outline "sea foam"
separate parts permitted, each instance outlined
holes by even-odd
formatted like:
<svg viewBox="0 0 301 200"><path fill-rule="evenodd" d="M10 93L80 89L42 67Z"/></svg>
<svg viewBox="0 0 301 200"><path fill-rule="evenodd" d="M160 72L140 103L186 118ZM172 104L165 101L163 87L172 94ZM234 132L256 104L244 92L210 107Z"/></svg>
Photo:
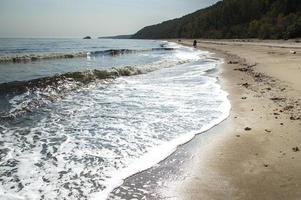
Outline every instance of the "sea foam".
<svg viewBox="0 0 301 200"><path fill-rule="evenodd" d="M3 123L0 128L1 132L0 140L3 145L0 163L1 178L3 183L0 187L0 198L5 199L40 199L43 195L44 199L86 199L106 199L112 190L122 184L123 180L134 174L152 167L174 152L178 146L191 140L195 135L206 131L226 118L229 114L230 104L227 98L227 93L222 90L216 78L217 68L222 61L213 59L209 53L185 47L177 46L178 49L167 56L165 62L154 70L134 76L120 76L110 83L100 83L93 81L66 94L60 98L41 105L31 112L14 120ZM24 99L15 97L13 102L16 106ZM166 67L165 63L173 63L170 67ZM38 97L45 97L39 93Z"/></svg>

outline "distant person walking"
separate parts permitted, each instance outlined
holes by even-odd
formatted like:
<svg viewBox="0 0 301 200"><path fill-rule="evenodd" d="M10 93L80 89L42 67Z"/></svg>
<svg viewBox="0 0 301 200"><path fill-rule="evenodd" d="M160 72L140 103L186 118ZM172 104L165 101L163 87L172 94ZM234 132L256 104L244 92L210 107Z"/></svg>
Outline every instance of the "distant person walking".
<svg viewBox="0 0 301 200"><path fill-rule="evenodd" d="M193 45L195 49L197 46L197 40L194 40Z"/></svg>

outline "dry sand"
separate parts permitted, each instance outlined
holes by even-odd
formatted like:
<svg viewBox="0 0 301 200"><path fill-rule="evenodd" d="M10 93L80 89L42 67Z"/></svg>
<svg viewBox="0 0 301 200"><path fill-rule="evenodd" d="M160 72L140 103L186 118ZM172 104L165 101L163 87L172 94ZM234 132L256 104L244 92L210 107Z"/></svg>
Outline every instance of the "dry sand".
<svg viewBox="0 0 301 200"><path fill-rule="evenodd" d="M228 92L232 107L229 118L205 134L211 135L210 140L207 144L195 149L195 156L186 164L187 173L183 174L185 178L163 189L167 199L191 199L195 200L200 199L205 200L210 199L258 199L262 200L267 199L271 200L282 199L301 199L301 151L301 120L301 47L299 43L270 41L266 42L254 41L214 41L199 41L199 48L215 52L216 56L225 58L219 78L224 89ZM192 40L181 40L181 44L192 45ZM296 50L296 54L291 53Z"/></svg>

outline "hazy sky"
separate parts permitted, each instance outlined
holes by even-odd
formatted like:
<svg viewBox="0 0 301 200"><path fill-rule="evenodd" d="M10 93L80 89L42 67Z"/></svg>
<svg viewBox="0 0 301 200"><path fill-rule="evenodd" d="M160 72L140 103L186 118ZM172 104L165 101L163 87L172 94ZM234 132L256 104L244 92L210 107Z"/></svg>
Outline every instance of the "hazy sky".
<svg viewBox="0 0 301 200"><path fill-rule="evenodd" d="M0 37L80 37L88 35L93 36L100 36L124 34L129 34L134 33L144 26L154 24L169 19L176 18L212 4L219 0L0 0Z"/></svg>

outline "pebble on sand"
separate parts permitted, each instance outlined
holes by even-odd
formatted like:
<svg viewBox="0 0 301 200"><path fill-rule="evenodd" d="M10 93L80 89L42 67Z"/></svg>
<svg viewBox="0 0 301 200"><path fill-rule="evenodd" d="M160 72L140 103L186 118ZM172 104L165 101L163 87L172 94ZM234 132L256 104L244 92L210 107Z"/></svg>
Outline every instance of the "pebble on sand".
<svg viewBox="0 0 301 200"><path fill-rule="evenodd" d="M292 54L296 54L296 51L292 50L290 50L291 55Z"/></svg>
<svg viewBox="0 0 301 200"><path fill-rule="evenodd" d="M253 130L249 127L247 127L243 130L248 131Z"/></svg>
<svg viewBox="0 0 301 200"><path fill-rule="evenodd" d="M292 149L295 153L296 152L300 151L299 147L295 146L297 147L293 147Z"/></svg>

